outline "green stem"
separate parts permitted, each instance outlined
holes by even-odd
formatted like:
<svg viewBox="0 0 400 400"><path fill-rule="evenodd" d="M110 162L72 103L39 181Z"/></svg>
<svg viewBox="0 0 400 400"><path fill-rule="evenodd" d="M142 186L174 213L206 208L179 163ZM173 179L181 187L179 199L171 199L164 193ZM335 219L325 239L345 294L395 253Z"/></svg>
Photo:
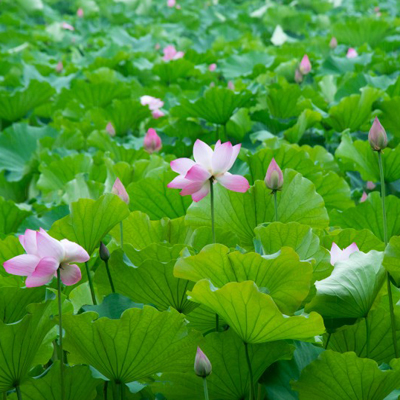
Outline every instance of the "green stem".
<svg viewBox="0 0 400 400"><path fill-rule="evenodd" d="M16 391L18 400L22 400L22 396L21 392L20 387L18 384L16 387Z"/></svg>
<svg viewBox="0 0 400 400"><path fill-rule="evenodd" d="M328 332L328 337L325 345L325 349L327 349L331 338L331 335L333 334L329 333Z"/></svg>
<svg viewBox="0 0 400 400"><path fill-rule="evenodd" d="M384 174L381 151L378 151L378 160L380 173L381 189L382 214L383 218L383 229L385 246L387 245L388 241L387 224L385 204L385 183ZM396 324L395 319L393 299L389 272L386 273L387 287L389 301L391 324L392 338L395 355L396 358L399 358L397 342L396 331Z"/></svg>
<svg viewBox="0 0 400 400"><path fill-rule="evenodd" d="M120 225L120 240L121 248L123 251L123 223L121 220Z"/></svg>
<svg viewBox="0 0 400 400"><path fill-rule="evenodd" d="M366 333L366 358L369 358L370 350L370 332L368 320L367 316L365 317Z"/></svg>
<svg viewBox="0 0 400 400"><path fill-rule="evenodd" d="M118 382L116 382L116 400L120 400L121 398L121 384Z"/></svg>
<svg viewBox="0 0 400 400"><path fill-rule="evenodd" d="M277 196L277 192L275 189L273 192L274 197L274 201L275 215L275 221L278 221L278 213Z"/></svg>
<svg viewBox="0 0 400 400"><path fill-rule="evenodd" d="M264 400L265 396L263 385L259 383L258 385L258 389L257 400Z"/></svg>
<svg viewBox="0 0 400 400"><path fill-rule="evenodd" d="M121 400L124 400L125 398L125 386L124 384L120 384L121 386Z"/></svg>
<svg viewBox="0 0 400 400"><path fill-rule="evenodd" d="M103 390L104 400L107 400L108 398L108 381L105 381L104 383Z"/></svg>
<svg viewBox="0 0 400 400"><path fill-rule="evenodd" d="M211 219L212 231L213 243L216 243L215 226L214 204L214 197L213 178L210 178L210 194L211 200L210 198L211 208Z"/></svg>
<svg viewBox="0 0 400 400"><path fill-rule="evenodd" d="M59 350L60 372L61 394L61 400L64 400L65 396L64 373L64 366L63 343L63 339L62 316L62 302L61 271L60 266L57 270L58 292L58 301L59 323Z"/></svg>
<svg viewBox="0 0 400 400"><path fill-rule="evenodd" d="M248 367L250 380L249 387L249 400L255 400L254 395L254 394L253 373L250 360L248 348L248 345L245 341L244 343L246 359Z"/></svg>
<svg viewBox="0 0 400 400"><path fill-rule="evenodd" d="M227 140L228 139L227 132L227 127L225 123L224 126L224 140Z"/></svg>
<svg viewBox="0 0 400 400"><path fill-rule="evenodd" d="M203 379L204 395L205 400L209 400L209 396L208 391L207 380L205 376Z"/></svg>
<svg viewBox="0 0 400 400"><path fill-rule="evenodd" d="M115 293L115 289L111 275L110 268L109 270L108 260L106 260L105 262L104 260L105 264L107 273L109 281L111 287L112 293Z"/></svg>
<svg viewBox="0 0 400 400"><path fill-rule="evenodd" d="M88 278L89 285L92 299L93 305L97 305L97 301L96 300L94 288L91 275L90 272L88 264L88 262L85 262L86 270Z"/></svg>

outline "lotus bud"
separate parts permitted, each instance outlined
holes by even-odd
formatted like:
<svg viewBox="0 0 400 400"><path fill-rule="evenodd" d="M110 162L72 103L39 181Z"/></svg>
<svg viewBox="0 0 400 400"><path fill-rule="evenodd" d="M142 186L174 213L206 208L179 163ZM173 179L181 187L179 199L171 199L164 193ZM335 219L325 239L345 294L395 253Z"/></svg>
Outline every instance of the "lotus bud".
<svg viewBox="0 0 400 400"><path fill-rule="evenodd" d="M162 46L158 43L156 43L155 46L155 50L159 50L161 47Z"/></svg>
<svg viewBox="0 0 400 400"><path fill-rule="evenodd" d="M105 262L109 260L110 256L110 254L108 248L102 243L104 242L100 242L100 243L99 253L101 260L105 261Z"/></svg>
<svg viewBox="0 0 400 400"><path fill-rule="evenodd" d="M366 186L368 190L374 190L376 187L377 186L373 183L375 182L369 181L368 180Z"/></svg>
<svg viewBox="0 0 400 400"><path fill-rule="evenodd" d="M295 77L294 78L296 83L301 83L303 79L303 75L302 74L299 70L300 69L296 69L295 73Z"/></svg>
<svg viewBox="0 0 400 400"><path fill-rule="evenodd" d="M379 120L376 116L375 119L369 132L368 137L369 142L371 146L374 151L380 151L387 147L387 135L384 128L383 127L379 121Z"/></svg>
<svg viewBox="0 0 400 400"><path fill-rule="evenodd" d="M129 196L124 186L120 180L121 179L117 178L114 184L112 189L112 193L116 195L121 198L121 200L125 202L127 204L129 204L130 201Z"/></svg>
<svg viewBox="0 0 400 400"><path fill-rule="evenodd" d="M84 17L84 10L81 8L80 7L77 11L77 16L80 18Z"/></svg>
<svg viewBox="0 0 400 400"><path fill-rule="evenodd" d="M212 370L212 366L208 358L207 357L199 347L197 347L197 351L195 359L194 368L196 375L200 377L205 378L211 374Z"/></svg>
<svg viewBox="0 0 400 400"><path fill-rule="evenodd" d="M66 30L74 31L74 27L70 24L66 22L62 22L61 27Z"/></svg>
<svg viewBox="0 0 400 400"><path fill-rule="evenodd" d="M144 139L144 147L150 154L154 152L158 152L162 147L162 143L161 139L153 128L149 128L147 132Z"/></svg>
<svg viewBox="0 0 400 400"><path fill-rule="evenodd" d="M211 71L212 72L216 70L217 66L215 63L211 63L213 64L210 64L208 68L210 72Z"/></svg>
<svg viewBox="0 0 400 400"><path fill-rule="evenodd" d="M265 181L266 186L273 191L277 191L282 189L284 181L283 179L283 175L282 171L274 159L273 157L272 159L267 170L266 176L264 181Z"/></svg>
<svg viewBox="0 0 400 400"><path fill-rule="evenodd" d="M56 66L55 69L57 73L61 73L63 69L63 63L60 61L59 61Z"/></svg>
<svg viewBox="0 0 400 400"><path fill-rule="evenodd" d="M234 83L232 81L228 81L228 85L227 83L228 89L229 89L234 91L235 89Z"/></svg>
<svg viewBox="0 0 400 400"><path fill-rule="evenodd" d="M299 67L299 71L300 71L302 75L307 75L311 70L311 64L309 59L307 55L304 55L303 59L302 59Z"/></svg>
<svg viewBox="0 0 400 400"><path fill-rule="evenodd" d="M167 6L172 8L173 7L176 5L176 0L168 0L167 2Z"/></svg>
<svg viewBox="0 0 400 400"><path fill-rule="evenodd" d="M356 58L358 55L357 51L353 48L349 48L347 52L346 57L350 59L352 58Z"/></svg>
<svg viewBox="0 0 400 400"><path fill-rule="evenodd" d="M363 193L361 197L360 202L364 202L366 201L368 196L366 192L364 190Z"/></svg>
<svg viewBox="0 0 400 400"><path fill-rule="evenodd" d="M332 37L330 41L329 45L331 49L335 49L338 45L338 41L337 41L336 37Z"/></svg>
<svg viewBox="0 0 400 400"><path fill-rule="evenodd" d="M114 127L112 123L110 122L108 122L106 126L106 130L108 134L112 137L116 135L116 132Z"/></svg>

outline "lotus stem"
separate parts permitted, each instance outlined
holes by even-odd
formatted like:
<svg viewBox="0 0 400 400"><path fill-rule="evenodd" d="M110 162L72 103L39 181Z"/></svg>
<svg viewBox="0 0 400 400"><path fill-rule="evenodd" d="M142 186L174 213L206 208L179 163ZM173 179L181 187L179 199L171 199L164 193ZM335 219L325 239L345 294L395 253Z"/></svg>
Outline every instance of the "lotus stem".
<svg viewBox="0 0 400 400"><path fill-rule="evenodd" d="M245 351L247 364L248 366L250 380L249 387L249 400L255 400L254 393L253 377L253 373L250 360L248 348L248 345L245 341L244 343Z"/></svg>
<svg viewBox="0 0 400 400"><path fill-rule="evenodd" d="M205 376L203 379L204 395L205 400L209 400L209 395L208 391L207 380Z"/></svg>
<svg viewBox="0 0 400 400"><path fill-rule="evenodd" d="M214 193L213 182L213 178L210 178L210 195L211 213L211 219L212 233L213 243L216 243L215 227L215 223L214 204Z"/></svg>
<svg viewBox="0 0 400 400"><path fill-rule="evenodd" d="M264 390L263 389L263 385L259 383L258 385L258 389L257 400L264 400L265 396Z"/></svg>
<svg viewBox="0 0 400 400"><path fill-rule="evenodd" d="M391 324L392 338L395 356L397 358L399 358L397 342L396 331L396 324L395 320L393 298L389 272L387 270L386 274L387 288L389 301ZM386 247L388 241L387 224L385 204L385 183L384 174L381 151L378 151L378 160L380 173L381 189L381 195L383 223L384 242Z"/></svg>
<svg viewBox="0 0 400 400"><path fill-rule="evenodd" d="M88 263L89 262L85 262L86 270L88 278L89 285L92 299L93 305L97 305L93 283L89 268Z"/></svg>
<svg viewBox="0 0 400 400"><path fill-rule="evenodd" d="M325 345L325 350L327 349L331 338L332 333L328 333L328 337Z"/></svg>
<svg viewBox="0 0 400 400"><path fill-rule="evenodd" d="M18 400L22 400L22 396L20 388L20 386L18 385L15 386Z"/></svg>
<svg viewBox="0 0 400 400"><path fill-rule="evenodd" d="M63 339L62 316L62 300L61 295L62 297L61 276L61 271L60 266L57 270L58 295L58 301L59 323L59 349L60 371L61 394L61 400L64 400L65 396L64 371L64 364L63 343ZM18 395L18 388L17 393Z"/></svg>
<svg viewBox="0 0 400 400"><path fill-rule="evenodd" d="M273 192L274 200L275 216L275 221L278 221L278 213L277 196L277 192L275 189Z"/></svg>
<svg viewBox="0 0 400 400"><path fill-rule="evenodd" d="M115 289L112 278L108 263L108 260L104 261L105 263L107 273L109 281L111 287L112 293L115 293Z"/></svg>
<svg viewBox="0 0 400 400"><path fill-rule="evenodd" d="M108 398L108 381L105 381L104 383L103 390L104 400L107 400Z"/></svg>

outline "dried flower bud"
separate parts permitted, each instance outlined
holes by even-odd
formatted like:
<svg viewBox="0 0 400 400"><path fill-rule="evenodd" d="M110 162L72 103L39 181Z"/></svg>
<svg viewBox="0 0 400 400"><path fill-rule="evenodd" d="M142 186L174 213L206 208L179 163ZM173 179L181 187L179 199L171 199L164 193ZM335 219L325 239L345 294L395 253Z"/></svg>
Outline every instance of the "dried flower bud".
<svg viewBox="0 0 400 400"><path fill-rule="evenodd" d="M208 358L207 357L199 347L197 347L197 351L194 364L194 370L197 376L204 378L205 378L211 374L212 370L212 366Z"/></svg>
<svg viewBox="0 0 400 400"><path fill-rule="evenodd" d="M379 121L379 120L376 116L375 119L369 132L368 137L369 142L371 146L374 151L380 151L387 147L387 135L384 128L383 127Z"/></svg>
<svg viewBox="0 0 400 400"><path fill-rule="evenodd" d="M266 186L270 189L274 191L281 190L284 182L283 175L282 171L276 162L273 157L271 161L267 170L266 176L264 181L265 181Z"/></svg>
<svg viewBox="0 0 400 400"><path fill-rule="evenodd" d="M102 243L104 242L100 242L99 254L102 261L108 261L110 257L110 254L108 248Z"/></svg>

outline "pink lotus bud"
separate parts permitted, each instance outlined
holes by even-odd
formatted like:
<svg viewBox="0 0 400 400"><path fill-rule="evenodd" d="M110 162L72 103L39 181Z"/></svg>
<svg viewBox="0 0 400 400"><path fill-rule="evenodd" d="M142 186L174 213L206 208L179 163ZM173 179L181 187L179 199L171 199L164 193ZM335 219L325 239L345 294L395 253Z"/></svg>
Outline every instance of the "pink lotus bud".
<svg viewBox="0 0 400 400"><path fill-rule="evenodd" d="M331 49L335 49L338 45L338 41L337 41L336 37L332 37L330 41L329 45Z"/></svg>
<svg viewBox="0 0 400 400"><path fill-rule="evenodd" d="M161 110L157 109L156 109L152 111L152 115L154 119L157 119L163 117L165 115Z"/></svg>
<svg viewBox="0 0 400 400"><path fill-rule="evenodd" d="M349 48L347 52L346 57L349 58L349 59L358 57L358 55L357 51L353 48Z"/></svg>
<svg viewBox="0 0 400 400"><path fill-rule="evenodd" d="M108 122L106 126L106 130L108 134L112 137L114 137L116 135L116 131L112 123L110 122Z"/></svg>
<svg viewBox="0 0 400 400"><path fill-rule="evenodd" d="M108 249L104 244L103 242L100 242L99 253L101 260L106 261L108 261L110 257L110 253Z"/></svg>
<svg viewBox="0 0 400 400"><path fill-rule="evenodd" d="M199 347L197 347L197 350L194 365L194 370L197 376L204 378L205 378L211 374L212 370L212 366L208 358L207 357Z"/></svg>
<svg viewBox="0 0 400 400"><path fill-rule="evenodd" d="M179 4L177 4L176 7L177 10L181 10L181 5Z"/></svg>
<svg viewBox="0 0 400 400"><path fill-rule="evenodd" d="M61 73L63 69L63 63L60 61L59 61L56 66L55 69L57 73Z"/></svg>
<svg viewBox="0 0 400 400"><path fill-rule="evenodd" d="M371 146L374 151L380 151L387 147L387 135L384 128L383 127L379 121L379 120L376 116L375 119L369 132L368 137L369 142Z"/></svg>
<svg viewBox="0 0 400 400"><path fill-rule="evenodd" d="M121 198L121 200L125 202L127 204L129 204L130 201L129 196L124 186L120 180L121 179L117 178L114 184L112 189L112 193L116 195Z"/></svg>
<svg viewBox="0 0 400 400"><path fill-rule="evenodd" d="M301 83L303 79L303 75L302 74L299 70L300 69L296 69L295 73L295 77L294 78L296 83Z"/></svg>
<svg viewBox="0 0 400 400"><path fill-rule="evenodd" d="M273 191L281 190L283 186L284 181L283 179L283 175L282 171L276 162L274 158L272 158L272 159L267 170L266 176L264 181L265 181L266 186Z"/></svg>
<svg viewBox="0 0 400 400"><path fill-rule="evenodd" d="M215 82L210 82L209 88L210 86L210 88L215 87Z"/></svg>
<svg viewBox="0 0 400 400"><path fill-rule="evenodd" d="M172 8L173 7L176 5L176 0L168 0L167 2L167 6Z"/></svg>
<svg viewBox="0 0 400 400"><path fill-rule="evenodd" d="M235 89L234 83L232 81L228 81L228 85L227 83L228 89L229 89L234 91Z"/></svg>
<svg viewBox="0 0 400 400"><path fill-rule="evenodd" d="M360 202L364 202L366 201L368 196L366 192L364 190L363 193L361 197Z"/></svg>
<svg viewBox="0 0 400 400"><path fill-rule="evenodd" d="M77 16L80 18L84 17L84 10L81 8L80 7L77 11Z"/></svg>
<svg viewBox="0 0 400 400"><path fill-rule="evenodd" d="M147 132L144 139L144 147L148 153L158 152L162 147L162 143L161 139L153 128L149 128Z"/></svg>
<svg viewBox="0 0 400 400"><path fill-rule="evenodd" d="M62 28L66 30L74 31L74 27L66 22L63 22L61 25Z"/></svg>
<svg viewBox="0 0 400 400"><path fill-rule="evenodd" d="M299 70L302 74L303 75L307 75L311 70L311 64L309 59L307 55L304 55L301 61L299 68Z"/></svg>
<svg viewBox="0 0 400 400"><path fill-rule="evenodd" d="M210 72L211 71L212 72L216 70L217 66L215 63L211 63L213 64L210 64L208 68Z"/></svg>
<svg viewBox="0 0 400 400"><path fill-rule="evenodd" d="M372 181L367 181L367 182L366 186L368 190L373 190L377 187L376 186Z"/></svg>
<svg viewBox="0 0 400 400"><path fill-rule="evenodd" d="M155 48L155 50L159 50L161 47L159 43L156 43Z"/></svg>

